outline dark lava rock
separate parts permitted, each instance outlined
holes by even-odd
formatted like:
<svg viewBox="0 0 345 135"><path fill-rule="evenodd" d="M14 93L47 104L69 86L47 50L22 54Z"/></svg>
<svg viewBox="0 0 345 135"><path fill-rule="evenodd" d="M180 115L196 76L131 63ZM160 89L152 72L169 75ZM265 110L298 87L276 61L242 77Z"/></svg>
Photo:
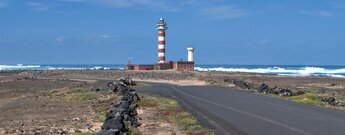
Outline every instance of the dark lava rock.
<svg viewBox="0 0 345 135"><path fill-rule="evenodd" d="M326 98L328 97L325 97L321 98L322 103L323 102L327 102L329 105L333 106L337 105L337 103L334 97L330 97Z"/></svg>
<svg viewBox="0 0 345 135"><path fill-rule="evenodd" d="M101 131L96 134L99 135L124 135L124 133L120 131L116 130L101 130Z"/></svg>
<svg viewBox="0 0 345 135"><path fill-rule="evenodd" d="M284 89L280 88L278 91L279 95L282 96L292 96L292 91L289 89Z"/></svg>
<svg viewBox="0 0 345 135"><path fill-rule="evenodd" d="M238 80L233 80L233 84L235 84L235 86L245 89L249 89L254 88L253 85L244 81Z"/></svg>
<svg viewBox="0 0 345 135"><path fill-rule="evenodd" d="M263 84L260 85L258 89L258 91L262 93L263 92L268 93L269 89L270 89L269 86L263 83Z"/></svg>
<svg viewBox="0 0 345 135"><path fill-rule="evenodd" d="M120 131L124 131L125 129L123 120L123 116L120 116L122 115L115 112L112 113L116 113L114 114L112 114L108 115L104 122L102 126L102 130L105 130L116 129Z"/></svg>
<svg viewBox="0 0 345 135"><path fill-rule="evenodd" d="M126 78L114 83L112 82L107 84L108 86L114 93L122 96L121 101L117 104L113 104L111 109L109 113L108 113L104 122L102 126L102 130L96 134L101 135L111 135L118 134L122 135L123 134L128 133L129 129L134 127L134 128L139 126L138 118L137 116L138 114L136 110L138 106L137 103L140 99L135 90L130 87L131 86L136 85L136 83L129 78Z"/></svg>
<svg viewBox="0 0 345 135"><path fill-rule="evenodd" d="M295 94L293 94L292 90L284 88L274 87L272 88L267 85L268 84L263 83L259 86L256 87L255 85L241 80L232 80L233 84L235 84L235 86L245 89L252 90L256 90L261 93L274 94L282 96L287 96L300 95L305 93L303 92L298 92ZM227 82L231 79L225 79L222 81Z"/></svg>
<svg viewBox="0 0 345 135"><path fill-rule="evenodd" d="M293 95L295 96L302 95L306 93L302 91L298 91Z"/></svg>

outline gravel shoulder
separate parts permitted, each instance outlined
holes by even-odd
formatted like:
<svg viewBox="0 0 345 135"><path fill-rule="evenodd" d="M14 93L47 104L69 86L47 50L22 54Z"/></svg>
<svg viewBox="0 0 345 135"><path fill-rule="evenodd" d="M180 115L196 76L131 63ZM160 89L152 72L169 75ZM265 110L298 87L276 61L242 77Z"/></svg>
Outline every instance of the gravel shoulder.
<svg viewBox="0 0 345 135"><path fill-rule="evenodd" d="M61 78L57 78L53 76L43 77L38 77L34 75L37 71L33 73L30 71L0 71L0 134L91 134L95 134L100 131L106 115L111 108L111 105L118 103L120 97L112 93L105 87L109 79L113 80L116 78L109 78L105 80L101 79L85 79L79 76L79 79L73 79ZM146 103L142 103L138 110L141 125L138 129L139 132L131 131L134 134L211 134L212 132L200 126L191 114L179 107L176 101L155 96L147 95L141 96ZM167 101L175 103L171 106L157 101ZM188 123L178 123L176 119L186 119ZM176 114L184 113L184 115L167 114L167 111L176 111ZM151 87L144 84L140 83L138 87ZM146 99L154 99L152 100L145 100Z"/></svg>
<svg viewBox="0 0 345 135"><path fill-rule="evenodd" d="M76 81L56 79L37 79L28 77L24 77L15 73L10 74L6 73L0 80L0 128L0 134L67 134L88 133L92 133L100 130L101 121L99 119L101 110L106 110L111 99L116 98L117 97L108 97L106 93L98 92L94 90L94 86L97 86L97 83L93 82Z"/></svg>
<svg viewBox="0 0 345 135"><path fill-rule="evenodd" d="M314 76L282 76L265 74L245 73L214 72L182 71L132 71L110 70L94 70L76 71L58 70L56 71L32 71L22 72L22 74L55 77L64 77L87 78L114 79L129 77L133 78L139 81L157 82L166 83L182 86L203 86L207 85L217 87L228 87L232 89L236 89L249 90L246 88L237 87L233 82L233 80L240 81L258 87L263 84L267 85L270 88L275 88L288 89L294 92L302 92L307 94L294 98L287 98L288 100L331 108L341 110L345 110L345 78L324 77ZM324 104L319 102L323 97L329 104ZM259 91L257 89L250 89L250 91ZM271 96L273 95L267 94Z"/></svg>

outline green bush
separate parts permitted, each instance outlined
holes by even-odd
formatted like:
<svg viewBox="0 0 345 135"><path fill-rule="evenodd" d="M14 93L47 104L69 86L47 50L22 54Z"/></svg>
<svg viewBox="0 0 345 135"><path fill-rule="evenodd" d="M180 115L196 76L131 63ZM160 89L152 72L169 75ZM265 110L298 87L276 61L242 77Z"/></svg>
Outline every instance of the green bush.
<svg viewBox="0 0 345 135"><path fill-rule="evenodd" d="M326 103L321 101L317 95L312 93L307 93L300 95L296 96L292 96L287 98L289 100L302 103L308 104L312 105L325 106L328 104Z"/></svg>
<svg viewBox="0 0 345 135"><path fill-rule="evenodd" d="M139 101L139 106L144 107L153 107L151 106L158 107L162 112L162 114L166 120L172 122L178 126L184 129L189 134L213 134L213 131L207 129L201 126L193 115L187 111L181 108L181 107L177 101L173 99L160 97L156 96L150 96L146 95Z"/></svg>
<svg viewBox="0 0 345 135"><path fill-rule="evenodd" d="M105 120L106 116L107 113L105 112L97 112L97 116L96 116L98 121L101 122L103 122Z"/></svg>
<svg viewBox="0 0 345 135"><path fill-rule="evenodd" d="M176 115L176 121L177 125L183 127L185 130L190 131L194 131L203 130L203 128L198 123L195 117L190 114L189 112L183 111L182 112L178 112Z"/></svg>
<svg viewBox="0 0 345 135"><path fill-rule="evenodd" d="M139 106L144 107L151 107L159 105L158 104L156 99L152 97L144 96L145 97L141 98L138 104Z"/></svg>
<svg viewBox="0 0 345 135"><path fill-rule="evenodd" d="M158 102L159 108L163 108L167 110L174 110L178 109L179 106L177 101L172 99L166 98L159 98Z"/></svg>

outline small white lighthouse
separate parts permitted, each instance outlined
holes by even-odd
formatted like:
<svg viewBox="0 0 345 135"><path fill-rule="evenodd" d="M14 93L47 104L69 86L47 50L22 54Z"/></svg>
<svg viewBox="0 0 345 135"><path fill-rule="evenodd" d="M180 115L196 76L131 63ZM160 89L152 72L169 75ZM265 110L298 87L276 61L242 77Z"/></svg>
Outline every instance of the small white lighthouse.
<svg viewBox="0 0 345 135"><path fill-rule="evenodd" d="M158 21L156 29L158 30L158 63L165 63L165 30L167 30L168 26L167 28L167 24L162 17L161 19L160 17L159 23Z"/></svg>
<svg viewBox="0 0 345 135"><path fill-rule="evenodd" d="M189 47L188 49L187 47L188 55L188 62L194 62L194 48Z"/></svg>

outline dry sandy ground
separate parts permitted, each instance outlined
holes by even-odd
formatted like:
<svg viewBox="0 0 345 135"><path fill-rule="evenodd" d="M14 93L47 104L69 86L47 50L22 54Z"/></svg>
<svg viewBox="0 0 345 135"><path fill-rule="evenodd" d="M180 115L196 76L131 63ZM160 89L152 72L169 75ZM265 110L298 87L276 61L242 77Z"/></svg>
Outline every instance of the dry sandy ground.
<svg viewBox="0 0 345 135"><path fill-rule="evenodd" d="M98 131L101 123L97 120L96 107L94 107L98 100L83 102L78 102L66 101L63 96L72 89L75 88L91 88L91 84L83 82L73 81L68 80L42 79L27 78L19 76L15 74L5 76L0 79L0 134L69 134L79 132L89 132ZM54 94L50 93L54 90Z"/></svg>
<svg viewBox="0 0 345 135"><path fill-rule="evenodd" d="M161 80L147 79L143 79L133 78L134 81L143 81L147 82L162 83L172 84L182 86L203 86L207 84L205 81L195 80Z"/></svg>
<svg viewBox="0 0 345 135"><path fill-rule="evenodd" d="M103 85L96 81L92 81L84 79L38 79L26 76L31 74L29 74L18 71L7 71L9 72L0 71L0 135L5 134L32 135L30 134L72 134L80 132L89 132L94 133L100 130L103 120L100 120L99 116L99 112L107 112L111 106L111 103L117 101L116 97L112 98L114 94L100 91L95 91L95 88L101 88L98 86ZM152 134L166 135L177 134L184 134L182 129L173 124L157 119L158 109L153 107L143 107L138 110L142 125L139 129L143 134L151 135ZM95 92L97 94L97 98L91 100L81 101L72 101L66 100L67 96L76 92L77 91Z"/></svg>
<svg viewBox="0 0 345 135"><path fill-rule="evenodd" d="M161 82L182 85L205 85L228 86L233 86L224 80L231 79L241 80L256 84L266 83L270 86L276 86L296 90L312 92L323 95L330 95L341 101L345 101L345 78L317 77L299 77L281 76L260 74L240 73L210 72L198 72L194 71L190 72L174 71L130 71L98 70L72 71L62 70L60 71L0 71L0 134L17 132L18 133L26 132L30 134L34 132L45 133L80 132L80 129L84 131L93 131L95 127L99 127L100 123L97 119L97 111L102 107L109 107L109 104L98 99L84 102L71 102L64 100L65 92L74 89L79 89L81 88L91 90L96 82L92 81L85 82L85 80L45 79L39 79L31 78L36 76L59 77L90 78L99 78L118 79L126 77L136 78L136 80L142 80L156 82ZM170 127L165 130L175 132L175 127L163 122L161 127ZM62 94L52 95L50 92L54 90ZM155 114L148 109L139 111L147 111L150 113L141 113L144 114ZM143 118L149 118L154 121L151 116L143 116ZM150 127L149 120L145 126ZM176 133L179 133L177 129Z"/></svg>
<svg viewBox="0 0 345 135"><path fill-rule="evenodd" d="M142 134L147 135L153 135L151 134L158 135L185 135L185 134L181 128L171 123L164 121L158 117L159 115L159 111L157 108L153 107L140 107L138 110L138 115L140 119L141 117L140 123L142 124L138 129Z"/></svg>
<svg viewBox="0 0 345 135"><path fill-rule="evenodd" d="M58 71L30 71L24 72L21 74L32 75L46 76L57 77L65 77L88 78L102 78L117 79L127 77L135 78L137 80L142 80L154 82L159 82L170 83L180 85L205 85L228 86L234 86L224 80L230 79L241 80L255 84L261 85L260 84L264 83L272 87L276 86L284 88L289 88L293 90L312 92L320 94L324 94L333 96L341 100L345 100L345 78L322 77L310 76L311 77L305 76L283 76L262 74L246 73L239 73L217 72L202 72L192 71L188 72L180 71L131 71L109 70L95 70L75 71L71 71L62 70Z"/></svg>

